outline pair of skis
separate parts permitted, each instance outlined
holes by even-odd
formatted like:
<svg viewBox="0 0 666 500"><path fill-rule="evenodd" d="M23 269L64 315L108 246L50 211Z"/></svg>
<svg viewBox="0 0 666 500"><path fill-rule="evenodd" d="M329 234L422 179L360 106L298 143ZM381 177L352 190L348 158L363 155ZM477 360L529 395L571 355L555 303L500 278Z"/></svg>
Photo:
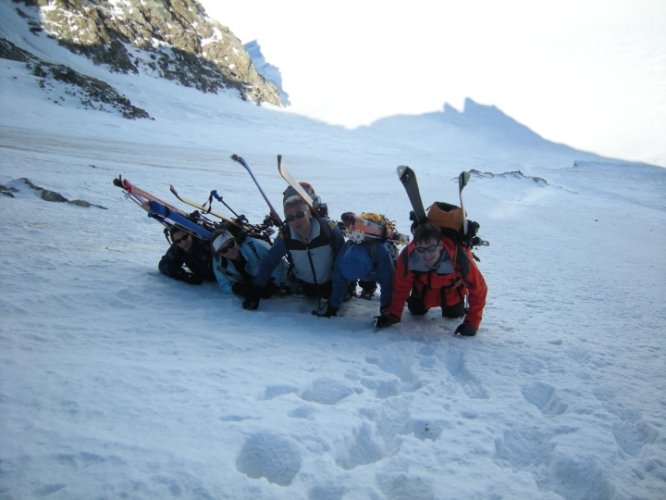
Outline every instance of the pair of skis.
<svg viewBox="0 0 666 500"><path fill-rule="evenodd" d="M243 215L239 215L230 208L215 191L212 192L207 203L201 204L180 194L172 184L169 189L180 201L197 209L198 210L190 214L140 188L121 176L113 180L114 185L122 188L125 192L127 197L136 203L147 212L149 217L156 219L168 228L175 226L202 240L208 240L215 230L220 227L220 223L209 219L205 215L212 215L234 230L248 233L268 241L272 231L267 224L260 225L250 224ZM222 202L237 218L232 219L211 209L213 197Z"/></svg>
<svg viewBox="0 0 666 500"><path fill-rule="evenodd" d="M313 214L317 214L318 211L312 198L292 175L282 163L282 155L277 156L278 171L283 179L293 188L309 207ZM234 154L231 159L242 165L247 170L268 206L270 212L270 216L278 227L283 226L283 221L263 190L247 162L243 158L238 155Z"/></svg>
<svg viewBox="0 0 666 500"><path fill-rule="evenodd" d="M201 216L198 217L197 221L193 221L191 215L136 186L126 179L120 176L112 181L114 185L123 189L128 197L148 213L148 216L157 220L167 227L177 227L189 233L202 240L208 240L215 228L215 224L211 221Z"/></svg>
<svg viewBox="0 0 666 500"><path fill-rule="evenodd" d="M213 215L242 229L243 225L237 221L241 218L223 201L222 197L217 194L217 191L212 191L207 204L199 204L194 201L179 194L175 188L171 185L170 190L179 200L204 212ZM267 205L269 209L269 217L275 227L281 227L283 222L278 212L273 205L260 184L246 160L239 155L233 154L230 158L244 167L251 177ZM278 171L288 184L293 187L311 209L316 214L314 202L309 195L282 164L281 159L281 155L278 155ZM212 199L214 198L226 205L237 218L236 220L230 219L219 213L212 211ZM262 228L258 226L254 226L247 224L243 224L256 231Z"/></svg>
<svg viewBox="0 0 666 500"><path fill-rule="evenodd" d="M237 214L214 189L210 194L208 201L202 204L195 201L180 194L173 185L170 185L170 191L182 202L197 209L203 213L212 215L230 226L234 229L244 232L248 232L255 236L268 240L271 233L270 224L265 221L263 224L251 224L244 215ZM235 217L235 219L230 218L216 211L212 210L212 203L213 199L222 202Z"/></svg>
<svg viewBox="0 0 666 500"><path fill-rule="evenodd" d="M146 211L149 216L156 219L168 227L175 226L179 227L202 239L208 239L217 226L214 222L207 219L197 212L198 220L193 222L191 215L169 203L136 186L121 176L113 180L113 184L123 189L128 197ZM198 210L203 214L211 215L239 230L248 230L267 238L270 222L261 225L249 224L245 218L235 213L224 201L217 191L212 191L207 203L199 203L179 193L174 186L170 184L170 191L180 201ZM231 158L242 165L248 172L258 188L269 208L271 222L278 227L282 227L283 221L277 211L273 206L246 161L238 155L234 154ZM313 200L282 164L280 154L278 160L278 169L281 175L299 194L315 214L316 212ZM235 215L236 219L230 218L212 209L213 198L221 202Z"/></svg>
<svg viewBox="0 0 666 500"><path fill-rule="evenodd" d="M397 167L397 173L399 178L405 189L413 209L416 224L420 224L427 221L427 216L424 208L417 181L415 172L408 166L403 165ZM463 203L462 192L465 187L468 183L470 179L470 175L468 171L464 171L459 174L458 179L460 206L462 214L462 227L463 235L466 235L468 230L468 223Z"/></svg>

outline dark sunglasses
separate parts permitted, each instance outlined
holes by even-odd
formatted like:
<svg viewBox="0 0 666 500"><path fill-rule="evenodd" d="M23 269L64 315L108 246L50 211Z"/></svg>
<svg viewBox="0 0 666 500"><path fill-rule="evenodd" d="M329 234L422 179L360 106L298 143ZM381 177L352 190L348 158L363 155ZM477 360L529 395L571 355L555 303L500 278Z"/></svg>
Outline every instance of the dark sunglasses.
<svg viewBox="0 0 666 500"><path fill-rule="evenodd" d="M235 240L230 240L230 242L226 245L220 248L218 251L221 254L227 253L227 252L236 247L236 243Z"/></svg>
<svg viewBox="0 0 666 500"><path fill-rule="evenodd" d="M177 244L179 244L185 241L190 238L190 236L189 234L185 234L184 236L178 239L173 239L173 242Z"/></svg>
<svg viewBox="0 0 666 500"><path fill-rule="evenodd" d="M286 216L285 218L285 222L288 223L298 219L299 220L305 217L306 213L304 211L300 211L296 213L295 214Z"/></svg>
<svg viewBox="0 0 666 500"><path fill-rule="evenodd" d="M438 249L439 245L440 244L431 244L433 245L425 246L420 246L415 247L415 250L420 254L428 253L432 253L436 251Z"/></svg>

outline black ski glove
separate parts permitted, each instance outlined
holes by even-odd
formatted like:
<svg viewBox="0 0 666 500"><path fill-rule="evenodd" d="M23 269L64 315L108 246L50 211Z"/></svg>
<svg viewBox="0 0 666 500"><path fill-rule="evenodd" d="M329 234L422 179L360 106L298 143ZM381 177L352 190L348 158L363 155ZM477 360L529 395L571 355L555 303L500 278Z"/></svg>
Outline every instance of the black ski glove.
<svg viewBox="0 0 666 500"><path fill-rule="evenodd" d="M243 309L248 310L254 310L258 309L260 298L255 296L253 297L246 297L242 305Z"/></svg>
<svg viewBox="0 0 666 500"><path fill-rule="evenodd" d="M318 310L314 310L313 309L312 314L319 317L324 317L328 318L332 317L337 316L338 309L330 306L328 304L324 311Z"/></svg>
<svg viewBox="0 0 666 500"><path fill-rule="evenodd" d="M475 336L477 333L477 329L473 327L467 323L464 322L457 327L455 331L456 336L457 335L464 336Z"/></svg>
<svg viewBox="0 0 666 500"><path fill-rule="evenodd" d="M180 268L173 277L174 279L185 282L192 285L200 285L203 281L201 277L192 273L186 271Z"/></svg>
<svg viewBox="0 0 666 500"><path fill-rule="evenodd" d="M236 282L231 285L231 289L234 294L244 297L248 296L253 286L251 282Z"/></svg>
<svg viewBox="0 0 666 500"><path fill-rule="evenodd" d="M248 310L255 310L259 307L260 299L264 291L264 287L259 287L255 285L251 285L247 292L246 297L242 305L243 309Z"/></svg>
<svg viewBox="0 0 666 500"><path fill-rule="evenodd" d="M397 323L400 322L400 319L390 314L386 313L383 313L379 316L374 317L373 321L373 325L378 329L385 328Z"/></svg>

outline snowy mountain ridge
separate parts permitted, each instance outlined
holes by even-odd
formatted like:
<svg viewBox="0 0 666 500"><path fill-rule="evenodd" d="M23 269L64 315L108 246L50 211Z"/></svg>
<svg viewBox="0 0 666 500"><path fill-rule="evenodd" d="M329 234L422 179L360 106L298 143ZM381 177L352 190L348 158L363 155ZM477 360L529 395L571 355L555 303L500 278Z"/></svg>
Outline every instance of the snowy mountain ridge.
<svg viewBox="0 0 666 500"><path fill-rule="evenodd" d="M248 119L256 113L250 106L239 106L232 101L238 100L236 91L198 94L176 89L189 83L179 80L164 79L164 70L157 67L154 54L127 45L124 49L129 60L143 68L141 73L111 71L109 65L94 64L88 57L73 54L70 49L43 35L42 23L33 11L35 7L19 7L5 2L1 6L0 35L6 40L0 47L0 55L7 59L16 59L15 49L26 51L37 59L32 61L21 60L26 65L24 75L16 68L12 69L12 80L6 81L10 87L20 80L26 79L43 91L45 99L62 107L85 107L93 111L118 112L127 117L147 117L164 121L165 115L156 107L165 105L163 98L155 93L164 92L183 95L191 104L179 103L173 109L189 108L188 113L200 113L205 117L214 109L223 117L226 110L236 109ZM436 157L446 156L459 167L498 170L529 169L530 165L544 165L544 158L557 156L557 162L573 163L578 160L609 160L600 156L550 142L493 106L481 105L468 97L461 112L445 103L442 111L415 116L396 116L379 120L369 126L349 131L286 113L280 119L310 122L321 134L346 135L351 142L364 141L367 135L374 136L379 143L378 147L390 150L391 146L383 143L382 137L400 133L405 145L410 145L417 151L425 149L433 152ZM282 88L279 70L265 61L257 43L248 45L247 58L256 57L255 64L274 82L284 101L289 98ZM116 4L111 10L90 4L95 8L119 19L135 4L125 0ZM150 9L142 8L144 18L159 17L158 4ZM206 15L194 1L189 8L200 16ZM172 139L179 135L179 124L173 123ZM184 66L169 71L172 76L188 68ZM54 11L56 5L49 2L46 12ZM208 138L202 138L201 143L209 143ZM225 39L232 40L232 34L227 34ZM487 157L493 157L493 162L488 162ZM208 44L201 39L202 46Z"/></svg>
<svg viewBox="0 0 666 500"><path fill-rule="evenodd" d="M46 38L58 44L72 54L79 54L99 65L103 65L111 72L127 74L149 74L206 92L217 93L225 89L234 90L244 99L260 103L281 104L277 88L257 72L251 58L239 40L228 28L206 16L204 9L196 0L159 1L143 2L132 0L118 0L110 4L105 1L45 0L41 2L3 2L0 33L4 39L29 52L37 49L36 57L43 57L39 50ZM72 58L65 55L62 60L47 61L67 66ZM53 56L54 50L46 50Z"/></svg>

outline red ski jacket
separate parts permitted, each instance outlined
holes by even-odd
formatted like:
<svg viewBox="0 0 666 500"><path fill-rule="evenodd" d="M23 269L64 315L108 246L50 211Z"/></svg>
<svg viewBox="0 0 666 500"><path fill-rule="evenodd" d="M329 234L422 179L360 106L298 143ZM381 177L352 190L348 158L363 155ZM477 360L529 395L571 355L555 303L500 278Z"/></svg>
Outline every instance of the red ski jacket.
<svg viewBox="0 0 666 500"><path fill-rule="evenodd" d="M468 308L465 320L470 326L478 329L481 321L487 294L487 285L473 258L470 250L459 245L451 239L443 236L442 240L444 249L450 260L443 259L443 264L436 270L424 270L423 265L419 266L420 260L417 253L413 253L415 248L414 241L403 249L398 259L394 280L392 297L388 312L397 318L401 318L405 303L412 292L420 296L427 308L442 307L443 296L447 305L457 305L467 294L468 298Z"/></svg>

